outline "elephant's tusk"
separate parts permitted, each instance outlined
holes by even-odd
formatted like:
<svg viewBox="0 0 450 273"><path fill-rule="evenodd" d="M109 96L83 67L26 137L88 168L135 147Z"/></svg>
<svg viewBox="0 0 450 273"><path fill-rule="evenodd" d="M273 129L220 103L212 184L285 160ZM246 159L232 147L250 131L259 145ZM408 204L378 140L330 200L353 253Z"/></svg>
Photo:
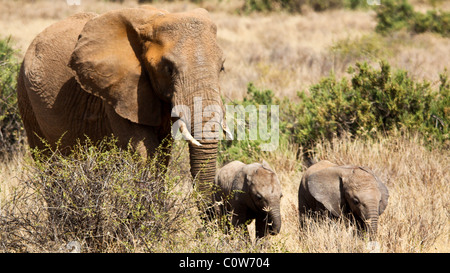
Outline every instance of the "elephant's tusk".
<svg viewBox="0 0 450 273"><path fill-rule="evenodd" d="M232 140L234 140L234 138L230 131L226 128L224 129L225 133L225 134L227 138L227 139Z"/></svg>
<svg viewBox="0 0 450 273"><path fill-rule="evenodd" d="M234 138L232 134L226 125L226 123L222 120L221 124L222 128L225 133L226 139L230 140L234 140Z"/></svg>
<svg viewBox="0 0 450 273"><path fill-rule="evenodd" d="M200 146L202 146L191 134L188 130L186 124L181 120L179 120L179 126L181 133L185 140L186 140L193 145Z"/></svg>

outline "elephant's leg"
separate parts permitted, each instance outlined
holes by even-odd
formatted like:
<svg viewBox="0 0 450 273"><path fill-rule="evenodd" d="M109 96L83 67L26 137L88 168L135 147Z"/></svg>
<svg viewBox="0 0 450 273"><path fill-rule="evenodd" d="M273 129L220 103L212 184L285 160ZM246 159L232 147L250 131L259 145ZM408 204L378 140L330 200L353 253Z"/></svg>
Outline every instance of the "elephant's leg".
<svg viewBox="0 0 450 273"><path fill-rule="evenodd" d="M267 235L268 233L268 228L267 223L268 219L267 215L262 214L258 214L255 221L255 223L256 239L261 238Z"/></svg>
<svg viewBox="0 0 450 273"><path fill-rule="evenodd" d="M214 217L216 217L219 224L220 229L226 234L229 234L232 229L231 219L232 213L232 211L229 211L225 205L218 205L217 207L216 205L215 213Z"/></svg>
<svg viewBox="0 0 450 273"><path fill-rule="evenodd" d="M247 214L247 211L244 207L243 209L239 208L233 211L231 222L235 229L242 229L243 231L244 237L246 240L250 240L250 238L248 228L248 223L253 219L252 216Z"/></svg>

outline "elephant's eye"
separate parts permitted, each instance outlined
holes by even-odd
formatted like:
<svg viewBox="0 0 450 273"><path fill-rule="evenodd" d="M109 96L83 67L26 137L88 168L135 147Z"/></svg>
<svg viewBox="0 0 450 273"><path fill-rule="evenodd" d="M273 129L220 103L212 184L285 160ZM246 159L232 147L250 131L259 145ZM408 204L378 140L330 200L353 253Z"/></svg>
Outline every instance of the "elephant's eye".
<svg viewBox="0 0 450 273"><path fill-rule="evenodd" d="M164 68L166 73L167 73L167 75L171 76L173 73L173 68L171 64L167 64Z"/></svg>
<svg viewBox="0 0 450 273"><path fill-rule="evenodd" d="M161 62L162 67L164 71L168 76L172 76L173 74L175 65L174 64L171 60L165 57L162 57Z"/></svg>
<svg viewBox="0 0 450 273"><path fill-rule="evenodd" d="M353 202L355 205L359 205L360 202L358 198L354 197L356 198L353 198Z"/></svg>
<svg viewBox="0 0 450 273"><path fill-rule="evenodd" d="M262 195L258 193L257 192L256 196L258 200L262 200Z"/></svg>
<svg viewBox="0 0 450 273"><path fill-rule="evenodd" d="M222 59L222 62L221 67L219 73L225 71L224 65L225 61L225 59Z"/></svg>

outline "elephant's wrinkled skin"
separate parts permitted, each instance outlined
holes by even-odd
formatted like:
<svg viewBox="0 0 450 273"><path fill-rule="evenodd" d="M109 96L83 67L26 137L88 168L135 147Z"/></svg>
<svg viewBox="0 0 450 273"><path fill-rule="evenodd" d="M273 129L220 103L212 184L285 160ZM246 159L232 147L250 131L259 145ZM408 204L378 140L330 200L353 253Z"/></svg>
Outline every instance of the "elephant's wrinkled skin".
<svg viewBox="0 0 450 273"><path fill-rule="evenodd" d="M18 83L18 101L20 111L31 147L42 147L41 137L53 146L62 136L60 148L64 149L76 144L76 140L88 137L94 142L112 134L116 136L121 147L126 147L129 143L144 157L153 156L156 149L165 139L169 140L164 149L169 152L172 141L171 134L171 123L180 120L186 129L193 128L192 132L182 131L190 143L191 175L199 179L199 190L207 190L214 180L215 173L219 126L210 131L199 134L205 123L218 116L222 118L222 103L219 92L219 74L223 68L222 51L216 43L216 26L210 19L206 10L200 9L184 13L172 13L146 6L117 10L98 15L93 13L81 13L51 25L36 37L27 51L21 68ZM202 100L201 110L204 119L194 119L194 97ZM177 114L171 118L172 107L184 104L192 116Z"/></svg>

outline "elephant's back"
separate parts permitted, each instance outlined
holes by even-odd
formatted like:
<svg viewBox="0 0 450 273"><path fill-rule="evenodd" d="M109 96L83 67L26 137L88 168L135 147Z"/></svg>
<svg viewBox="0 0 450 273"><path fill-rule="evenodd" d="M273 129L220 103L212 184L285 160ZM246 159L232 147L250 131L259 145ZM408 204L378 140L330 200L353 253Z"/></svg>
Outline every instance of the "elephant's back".
<svg viewBox="0 0 450 273"><path fill-rule="evenodd" d="M312 165L304 172L302 176L300 185L299 189L299 193L303 188L303 190L308 187L307 186L306 184L310 176L324 169L326 169L332 167L336 167L337 165L327 160L323 160L321 161L316 163Z"/></svg>
<svg viewBox="0 0 450 273"><path fill-rule="evenodd" d="M216 183L222 190L225 194L227 194L231 192L232 185L236 175L241 171L243 166L245 166L245 164L239 161L234 161L227 164L220 169L218 171L216 175Z"/></svg>
<svg viewBox="0 0 450 273"><path fill-rule="evenodd" d="M322 170L325 169L332 167L337 167L338 165L327 160L323 160L319 162L318 162L311 166L307 169L303 176L307 180L309 176Z"/></svg>
<svg viewBox="0 0 450 273"><path fill-rule="evenodd" d="M37 35L30 45L25 55L19 75L18 84L18 101L25 128L30 140L35 133L52 143L59 139L63 133L67 132L72 121L71 116L77 113L70 105L79 103L88 99L80 90L72 71L68 66L69 59L77 41L78 37L86 22L97 15L93 13L80 13L51 25ZM30 145L35 146L40 141L30 141ZM70 92L70 97L64 94Z"/></svg>
<svg viewBox="0 0 450 273"><path fill-rule="evenodd" d="M38 96L40 101L44 102L51 108L61 88L73 75L72 71L67 65L80 33L86 22L97 15L93 13L80 13L67 18L67 19L57 22L51 25L38 34L29 47L25 55L23 65L24 66L23 73L24 83L27 88L28 96Z"/></svg>

